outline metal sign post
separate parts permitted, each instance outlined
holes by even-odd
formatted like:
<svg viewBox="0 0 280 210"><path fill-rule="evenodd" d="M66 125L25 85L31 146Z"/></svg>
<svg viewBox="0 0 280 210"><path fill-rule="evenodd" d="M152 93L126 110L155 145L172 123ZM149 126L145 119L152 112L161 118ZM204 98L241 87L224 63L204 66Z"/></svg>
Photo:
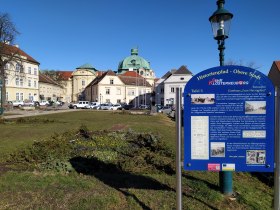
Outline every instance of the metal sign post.
<svg viewBox="0 0 280 210"><path fill-rule="evenodd" d="M180 88L176 88L176 113L175 117L176 121L176 196L177 210L182 210L182 184L181 180L182 178L181 173L182 175L181 168L182 167L181 160L181 147L182 131L182 127L181 129L182 124L182 120L181 113L182 109L181 109L182 89Z"/></svg>
<svg viewBox="0 0 280 210"><path fill-rule="evenodd" d="M3 103L4 103L2 95L3 87L3 83L1 79L0 80L0 104L1 102L0 111L0 115L2 115L4 111L4 108Z"/></svg>
<svg viewBox="0 0 280 210"><path fill-rule="evenodd" d="M280 134L279 124L280 120L280 107L279 94L280 88L278 87L277 86L276 91L275 110L275 165L276 163L274 174L274 208L275 210L279 210L280 208L280 200L279 196L280 196L279 192L280 188L280 150L279 146L280 146L279 140Z"/></svg>

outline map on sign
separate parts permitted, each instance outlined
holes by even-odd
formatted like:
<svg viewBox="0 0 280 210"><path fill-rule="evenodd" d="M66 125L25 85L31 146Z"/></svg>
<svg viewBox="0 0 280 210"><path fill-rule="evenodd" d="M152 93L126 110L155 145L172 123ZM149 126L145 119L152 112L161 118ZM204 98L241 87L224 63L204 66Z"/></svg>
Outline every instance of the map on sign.
<svg viewBox="0 0 280 210"><path fill-rule="evenodd" d="M272 172L274 169L274 88L271 82L265 75L258 71L247 67L239 66L223 66L212 68L204 71L194 76L187 84L184 91L184 170L232 171L247 171Z"/></svg>

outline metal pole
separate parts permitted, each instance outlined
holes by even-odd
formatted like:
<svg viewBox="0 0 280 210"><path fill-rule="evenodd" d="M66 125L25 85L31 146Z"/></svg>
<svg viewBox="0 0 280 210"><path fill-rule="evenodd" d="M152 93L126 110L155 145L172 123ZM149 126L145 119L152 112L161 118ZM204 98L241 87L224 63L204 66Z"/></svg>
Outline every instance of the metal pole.
<svg viewBox="0 0 280 210"><path fill-rule="evenodd" d="M233 188L232 190L233 180L233 173L230 171L220 171L219 174L219 184L221 192L225 195L227 195L229 196L233 194ZM218 44L219 46L218 48L220 52L219 54L220 66L224 66L224 59L225 41L223 40L218 40Z"/></svg>
<svg viewBox="0 0 280 210"><path fill-rule="evenodd" d="M181 182L182 177L181 166L182 168L181 161L181 144L182 134L182 130L181 125L182 127L181 116L181 109L182 89L180 88L176 88L176 113L175 117L176 121L176 140L177 138L176 145L176 196L177 206L177 210L182 210L182 180Z"/></svg>
<svg viewBox="0 0 280 210"><path fill-rule="evenodd" d="M279 141L280 143L279 137L280 139L280 131L279 127L280 119L280 110L279 112L280 107L279 94L280 88L278 87L275 88L276 92L275 108L275 163L276 165L274 173L274 210L279 210L280 208L280 200L279 196L280 186L280 145Z"/></svg>
<svg viewBox="0 0 280 210"><path fill-rule="evenodd" d="M225 41L223 40L218 40L218 48L220 52L219 55L220 66L224 66L224 55L225 45Z"/></svg>

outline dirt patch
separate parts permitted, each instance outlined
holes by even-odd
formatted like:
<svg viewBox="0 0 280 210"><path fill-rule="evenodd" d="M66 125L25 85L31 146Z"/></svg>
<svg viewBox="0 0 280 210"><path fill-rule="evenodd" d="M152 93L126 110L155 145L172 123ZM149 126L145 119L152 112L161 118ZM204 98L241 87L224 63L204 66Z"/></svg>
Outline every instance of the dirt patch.
<svg viewBox="0 0 280 210"><path fill-rule="evenodd" d="M4 163L1 164L0 162L0 176L4 174L5 173L11 169L7 167L7 164L2 164Z"/></svg>
<svg viewBox="0 0 280 210"><path fill-rule="evenodd" d="M121 124L115 124L115 126L114 124L110 130L113 131L118 131L125 130L127 127L127 125Z"/></svg>

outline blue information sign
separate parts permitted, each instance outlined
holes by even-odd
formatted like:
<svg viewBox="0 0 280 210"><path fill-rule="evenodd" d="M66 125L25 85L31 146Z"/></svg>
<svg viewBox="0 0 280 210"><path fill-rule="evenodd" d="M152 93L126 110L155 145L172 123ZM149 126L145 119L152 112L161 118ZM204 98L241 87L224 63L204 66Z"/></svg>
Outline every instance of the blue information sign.
<svg viewBox="0 0 280 210"><path fill-rule="evenodd" d="M254 69L242 66L221 66L208 69L194 76L187 84L184 91L184 170L229 171L268 172L274 171L274 88L267 76Z"/></svg>

